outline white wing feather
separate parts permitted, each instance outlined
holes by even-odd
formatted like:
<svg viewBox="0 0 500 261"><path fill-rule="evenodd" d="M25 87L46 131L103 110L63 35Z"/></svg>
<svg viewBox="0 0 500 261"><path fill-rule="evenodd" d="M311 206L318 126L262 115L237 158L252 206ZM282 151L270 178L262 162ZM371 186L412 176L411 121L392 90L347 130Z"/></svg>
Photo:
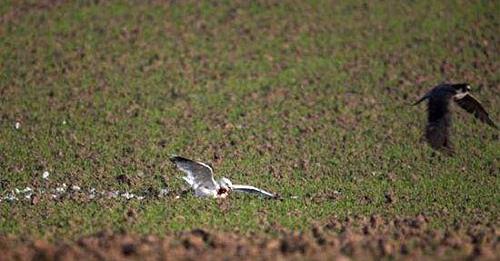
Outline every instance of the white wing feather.
<svg viewBox="0 0 500 261"><path fill-rule="evenodd" d="M257 188L253 186L245 185L232 185L232 190L236 192L240 192L245 193L255 194L266 197L270 197L273 198L277 196L274 194L261 189Z"/></svg>
<svg viewBox="0 0 500 261"><path fill-rule="evenodd" d="M211 190L216 190L218 187L213 177L213 171L211 167L203 163L190 160L182 157L176 156L171 156L171 162L175 163L176 167L187 175L183 179L195 190L201 187Z"/></svg>

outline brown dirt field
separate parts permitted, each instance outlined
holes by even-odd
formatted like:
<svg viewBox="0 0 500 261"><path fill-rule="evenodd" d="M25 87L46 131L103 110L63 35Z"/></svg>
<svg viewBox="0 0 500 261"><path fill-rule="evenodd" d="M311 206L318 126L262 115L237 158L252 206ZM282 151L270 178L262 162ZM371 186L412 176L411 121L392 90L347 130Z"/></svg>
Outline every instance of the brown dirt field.
<svg viewBox="0 0 500 261"><path fill-rule="evenodd" d="M458 223L447 229L431 229L427 216L419 215L415 217L388 219L377 216L349 218L345 220L331 219L326 223L316 225L306 232L281 231L276 237L266 237L255 235L240 235L233 233L221 233L196 229L191 231L162 236L150 235L136 235L123 232L110 232L106 231L72 241L56 242L7 236L0 236L0 260L200 260L235 260L367 260L391 259L406 260L500 260L500 231L497 224L476 222L467 224Z"/></svg>

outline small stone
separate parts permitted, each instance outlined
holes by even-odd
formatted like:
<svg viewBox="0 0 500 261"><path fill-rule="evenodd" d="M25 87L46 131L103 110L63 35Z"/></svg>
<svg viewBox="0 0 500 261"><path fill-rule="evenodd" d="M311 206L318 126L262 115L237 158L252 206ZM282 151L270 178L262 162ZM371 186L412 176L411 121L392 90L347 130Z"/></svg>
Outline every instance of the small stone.
<svg viewBox="0 0 500 261"><path fill-rule="evenodd" d="M266 244L266 248L270 250L276 250L280 248L281 244L280 240L274 239L269 241Z"/></svg>
<svg viewBox="0 0 500 261"><path fill-rule="evenodd" d="M127 244L123 244L122 249L122 251L123 255L128 256L134 254L136 251L136 246L132 243L125 243Z"/></svg>
<svg viewBox="0 0 500 261"><path fill-rule="evenodd" d="M195 236L193 235L189 235L188 237L183 240L183 244L186 249L194 249L199 251L203 249L205 245L205 242L204 242L202 237Z"/></svg>
<svg viewBox="0 0 500 261"><path fill-rule="evenodd" d="M385 203L390 204L391 204L395 203L396 199L395 195L393 194L395 193L390 192L386 192L384 195L385 199Z"/></svg>
<svg viewBox="0 0 500 261"><path fill-rule="evenodd" d="M40 197L35 195L35 197L34 195L31 199L31 204L34 205L38 204L40 200Z"/></svg>

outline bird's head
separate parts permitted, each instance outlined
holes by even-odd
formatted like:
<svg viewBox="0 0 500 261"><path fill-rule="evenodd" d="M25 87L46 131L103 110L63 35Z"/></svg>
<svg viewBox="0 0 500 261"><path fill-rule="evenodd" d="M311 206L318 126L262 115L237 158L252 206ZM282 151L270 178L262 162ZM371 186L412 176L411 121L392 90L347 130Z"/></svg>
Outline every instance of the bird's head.
<svg viewBox="0 0 500 261"><path fill-rule="evenodd" d="M219 183L220 187L228 190L232 190L232 182L228 179L224 177L220 179Z"/></svg>
<svg viewBox="0 0 500 261"><path fill-rule="evenodd" d="M471 91L471 89L470 84L466 83L461 83L457 84L453 84L452 86L454 89L456 94L466 94Z"/></svg>

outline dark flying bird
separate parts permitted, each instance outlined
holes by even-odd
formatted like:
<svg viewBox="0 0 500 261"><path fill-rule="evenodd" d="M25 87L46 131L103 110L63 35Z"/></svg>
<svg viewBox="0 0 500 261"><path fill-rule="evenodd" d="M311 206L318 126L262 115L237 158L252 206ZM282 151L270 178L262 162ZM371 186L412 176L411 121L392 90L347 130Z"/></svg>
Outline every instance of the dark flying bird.
<svg viewBox="0 0 500 261"><path fill-rule="evenodd" d="M435 87L428 92L416 102L412 105L416 105L425 100L428 100L428 122L425 131L425 136L426 140L432 148L451 154L453 153L453 146L450 140L451 112L449 110L450 99L454 101L462 108L468 112L473 114L479 120L497 129L498 129L494 122L490 119L488 114L479 101L470 94L470 85L467 83L460 83L458 84L441 84Z"/></svg>

